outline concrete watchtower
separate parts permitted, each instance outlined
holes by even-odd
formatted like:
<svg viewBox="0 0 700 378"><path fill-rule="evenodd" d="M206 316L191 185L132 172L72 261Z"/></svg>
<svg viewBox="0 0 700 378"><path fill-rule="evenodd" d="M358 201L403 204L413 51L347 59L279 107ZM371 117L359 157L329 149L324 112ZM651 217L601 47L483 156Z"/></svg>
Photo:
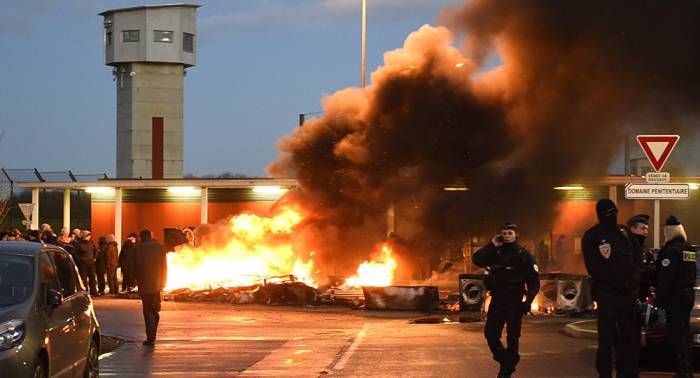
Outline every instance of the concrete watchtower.
<svg viewBox="0 0 700 378"><path fill-rule="evenodd" d="M191 4L142 6L109 10L99 14L104 17L104 43L105 65L112 66L117 92L117 178L181 178L183 174L183 82L186 68L196 65L196 9L200 6Z"/></svg>

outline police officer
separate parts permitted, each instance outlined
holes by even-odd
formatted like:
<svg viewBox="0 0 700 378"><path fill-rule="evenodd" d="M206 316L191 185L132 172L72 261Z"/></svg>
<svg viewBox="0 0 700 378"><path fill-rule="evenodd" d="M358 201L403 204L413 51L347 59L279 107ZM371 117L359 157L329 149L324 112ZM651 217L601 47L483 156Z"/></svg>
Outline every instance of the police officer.
<svg viewBox="0 0 700 378"><path fill-rule="evenodd" d="M530 311L532 303L540 288L538 270L534 258L530 253L517 243L518 233L518 225L511 223L506 223L503 227L501 234L494 237L491 242L473 254L473 261L476 265L487 269L486 285L492 297L488 311L485 329L485 336L493 357L501 366L497 377L510 377L520 359L519 350L519 341L522 319L525 314ZM501 343L501 334L505 324L507 332L507 348Z"/></svg>
<svg viewBox="0 0 700 378"><path fill-rule="evenodd" d="M595 206L599 222L585 232L582 241L582 247L586 268L593 281L593 295L598 305L598 349L596 359L596 368L600 377L612 377L613 359L613 351L615 352L617 377L638 377L639 325L639 319L637 307L637 291L635 274L638 269L635 254L639 252L635 242L631 239L625 227L617 224L617 209L615 203L608 199L600 199Z"/></svg>
<svg viewBox="0 0 700 378"><path fill-rule="evenodd" d="M639 214L630 218L627 223L630 233L638 245L640 257L639 287L638 299L642 302L646 302L650 292L650 288L655 286L655 259L652 250L646 246L645 242L648 235L648 229L649 215L643 214Z"/></svg>
<svg viewBox="0 0 700 378"><path fill-rule="evenodd" d="M674 377L692 377L692 360L693 356L689 330L689 324L690 312L694 303L694 289L696 274L696 252L687 242L687 238L684 228L675 216L671 215L667 219L664 231L666 242L659 254L657 261L656 304L665 309L668 333L674 347L677 363L677 371Z"/></svg>

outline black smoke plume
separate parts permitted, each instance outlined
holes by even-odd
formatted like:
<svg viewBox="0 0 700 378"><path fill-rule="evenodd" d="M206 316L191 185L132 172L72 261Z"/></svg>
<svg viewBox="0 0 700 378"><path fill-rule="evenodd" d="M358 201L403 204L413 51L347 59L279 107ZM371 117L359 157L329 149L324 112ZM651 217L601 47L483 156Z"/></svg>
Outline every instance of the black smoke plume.
<svg viewBox="0 0 700 378"><path fill-rule="evenodd" d="M627 132L694 133L700 88L700 1L598 1L470 0L465 5L442 12L442 27L424 26L407 37L404 47L385 54L385 65L375 71L367 89L344 89L323 99L324 117L309 121L278 142L281 157L268 168L273 176L296 176L302 187L287 198L304 206L312 215L304 231L325 263L338 267L370 252L372 244L386 237L387 211L393 204L397 220L396 237L404 246L409 260L425 264L468 236L490 234L505 221L520 223L523 233L539 237L552 223L558 196L552 187L586 178L605 175ZM443 188L449 185L469 187L469 191L445 192ZM496 55L501 63L493 68L486 67L487 60ZM455 48L455 38L464 39L461 48Z"/></svg>

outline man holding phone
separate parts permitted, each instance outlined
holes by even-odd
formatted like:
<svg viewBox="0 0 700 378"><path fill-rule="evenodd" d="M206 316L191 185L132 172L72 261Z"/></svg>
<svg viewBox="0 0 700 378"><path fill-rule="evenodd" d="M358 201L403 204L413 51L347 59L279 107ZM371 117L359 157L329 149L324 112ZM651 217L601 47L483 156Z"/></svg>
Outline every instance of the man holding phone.
<svg viewBox="0 0 700 378"><path fill-rule="evenodd" d="M523 315L529 312L540 287L538 269L533 256L517 242L518 236L518 225L508 222L503 227L501 233L493 238L490 243L474 253L473 260L476 265L485 268L487 273L486 284L492 298L488 311L485 329L485 336L493 357L500 365L498 377L510 377L520 359L519 350L519 340ZM501 341L501 335L505 324L507 333L507 348Z"/></svg>

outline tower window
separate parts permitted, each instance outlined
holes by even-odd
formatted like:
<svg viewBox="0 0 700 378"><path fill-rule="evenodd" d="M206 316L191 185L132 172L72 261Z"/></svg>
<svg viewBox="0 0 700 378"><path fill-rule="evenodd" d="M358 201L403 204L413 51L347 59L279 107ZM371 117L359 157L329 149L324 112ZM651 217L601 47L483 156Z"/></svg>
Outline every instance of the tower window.
<svg viewBox="0 0 700 378"><path fill-rule="evenodd" d="M158 42L171 43L173 42L173 31L154 30L154 42Z"/></svg>
<svg viewBox="0 0 700 378"><path fill-rule="evenodd" d="M183 33L183 51L193 53L194 51L194 34L187 33Z"/></svg>
<svg viewBox="0 0 700 378"><path fill-rule="evenodd" d="M109 45L107 46L112 45L112 32L107 32L106 35L106 44Z"/></svg>
<svg viewBox="0 0 700 378"><path fill-rule="evenodd" d="M123 36L123 42L139 42L140 38L139 30L124 30L123 32L122 30Z"/></svg>

